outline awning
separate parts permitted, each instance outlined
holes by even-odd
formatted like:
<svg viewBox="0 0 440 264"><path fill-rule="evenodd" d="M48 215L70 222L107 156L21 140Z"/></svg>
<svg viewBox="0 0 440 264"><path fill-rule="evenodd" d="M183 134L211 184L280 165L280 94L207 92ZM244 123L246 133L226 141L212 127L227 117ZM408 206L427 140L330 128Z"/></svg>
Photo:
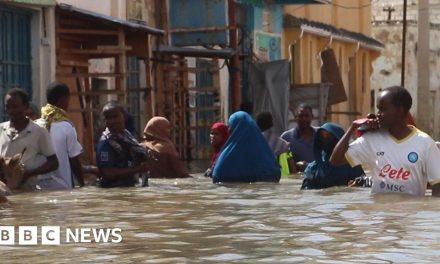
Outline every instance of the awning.
<svg viewBox="0 0 440 264"><path fill-rule="evenodd" d="M57 3L56 2L55 0L2 0L1 2L21 4L33 5L44 6L53 6Z"/></svg>
<svg viewBox="0 0 440 264"><path fill-rule="evenodd" d="M304 18L296 17L288 14L284 15L283 24L283 28L300 28L300 29L313 34L326 36L331 37L345 41L357 42L362 45L368 48L378 50L382 49L384 46L382 43L375 39L358 32L355 32L340 28L336 28L335 26L328 24L316 21L309 20Z"/></svg>
<svg viewBox="0 0 440 264"><path fill-rule="evenodd" d="M160 53L163 54L174 55L178 55L186 57L192 57L215 58L221 58L226 59L231 57L235 54L235 50L229 48L221 49L222 50L216 49L201 49L181 47L170 46L164 45L160 45L155 51Z"/></svg>
<svg viewBox="0 0 440 264"><path fill-rule="evenodd" d="M74 14L85 15L94 18L104 20L110 23L119 25L133 29L140 30L146 32L150 34L159 35L163 35L166 33L162 30L145 25L128 21L114 17L103 14L98 13L84 9L65 4L59 4L58 6L61 10L70 12Z"/></svg>

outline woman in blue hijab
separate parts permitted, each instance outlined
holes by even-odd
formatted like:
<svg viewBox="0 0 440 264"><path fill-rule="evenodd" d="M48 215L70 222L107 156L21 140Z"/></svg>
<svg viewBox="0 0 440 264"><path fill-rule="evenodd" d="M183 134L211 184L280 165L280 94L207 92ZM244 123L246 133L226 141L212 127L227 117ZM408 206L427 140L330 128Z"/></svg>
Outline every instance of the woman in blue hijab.
<svg viewBox="0 0 440 264"><path fill-rule="evenodd" d="M279 182L281 173L279 165L275 157L266 140L263 136L260 130L251 116L245 112L240 111L231 115L229 119L230 135L227 141L223 147L215 165L213 172L213 182L256 182L260 181L265 182Z"/></svg>
<svg viewBox="0 0 440 264"><path fill-rule="evenodd" d="M339 166L334 166L330 164L329 159L337 143L342 137L344 134L344 130L338 125L334 123L326 123L320 127L315 134L313 148L315 160L308 165L305 170L305 176L302 184L301 189L317 189L326 188L334 186L347 186L349 182L364 174L364 173L360 165L353 168L347 164Z"/></svg>

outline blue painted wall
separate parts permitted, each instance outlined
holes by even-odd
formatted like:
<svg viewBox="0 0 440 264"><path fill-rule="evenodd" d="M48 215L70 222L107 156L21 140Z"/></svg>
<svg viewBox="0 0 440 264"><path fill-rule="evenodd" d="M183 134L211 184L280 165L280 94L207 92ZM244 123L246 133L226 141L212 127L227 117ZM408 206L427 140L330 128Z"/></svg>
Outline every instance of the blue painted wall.
<svg viewBox="0 0 440 264"><path fill-rule="evenodd" d="M169 0L169 20L170 29L198 28L215 27L227 27L227 23L228 19L227 14L227 0ZM171 34L171 41L172 45L180 46L203 45L226 45L228 40L228 33L225 29L224 31L208 32L196 32L174 33Z"/></svg>
<svg viewBox="0 0 440 264"><path fill-rule="evenodd" d="M257 31L259 35L263 35L267 32L262 31L269 29L268 36L275 36L279 35L280 38L274 38L267 41L263 40L264 44L266 42L269 49L268 56L269 61L277 60L281 59L281 45L282 23L282 5L273 5L265 8L271 13L270 26L265 28L263 23L264 21L263 16L264 9L262 5L252 4L240 4L236 5L242 10L243 17L241 18L244 25L241 29L240 44L241 42L240 53L244 55L241 66L242 88L242 101L249 101L251 97L249 93L248 74L249 66L252 60L252 53L255 52L255 36ZM241 1L237 1L238 4Z"/></svg>
<svg viewBox="0 0 440 264"><path fill-rule="evenodd" d="M270 33L274 33L281 34L282 32L282 6L280 5L273 5L265 8L271 13L270 29ZM263 30L263 10L265 10L261 7L253 7L254 18L253 25L254 30Z"/></svg>

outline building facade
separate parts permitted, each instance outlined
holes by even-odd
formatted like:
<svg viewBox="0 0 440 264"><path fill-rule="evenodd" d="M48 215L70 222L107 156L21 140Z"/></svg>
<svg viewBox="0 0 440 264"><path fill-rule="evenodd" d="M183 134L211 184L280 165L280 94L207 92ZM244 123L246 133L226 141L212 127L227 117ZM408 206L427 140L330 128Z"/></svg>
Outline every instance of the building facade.
<svg viewBox="0 0 440 264"><path fill-rule="evenodd" d="M383 45L371 37L371 10L370 1L366 0L359 1L335 0L329 5L297 5L287 6L283 9L286 15L284 19L284 57L291 58L292 64L294 85L311 84L325 82L330 82L329 95L329 101L330 109L327 113L327 119L342 124L345 128L355 119L365 115L372 110L372 99L370 78L372 73L372 63L380 54ZM330 98L336 93L344 95L345 100L334 100Z"/></svg>
<svg viewBox="0 0 440 264"><path fill-rule="evenodd" d="M409 91L413 98L413 105L411 112L416 119L417 125L418 85L418 68L421 67L429 72L429 86L430 94L428 110L424 115L429 115L429 123L427 131L434 138L438 140L440 136L440 46L439 38L440 38L440 0L430 0L429 3L430 38L429 43L429 61L418 66L417 56L418 50L418 1L408 1L407 10L407 28L406 39L404 85ZM403 2L394 0L385 0L378 3L373 3L372 10L372 35L383 43L385 47L381 55L373 64L372 85L372 89L376 91L389 86L397 85L401 85L402 59Z"/></svg>
<svg viewBox="0 0 440 264"><path fill-rule="evenodd" d="M150 10L144 5L137 5L139 1L111 0L96 1L78 0L55 1L43 0L9 0L0 3L1 28L0 63L0 86L3 93L12 87L22 87L30 93L35 104L41 106L46 103L45 87L54 80L65 82L71 90L71 98L69 114L76 126L80 141L85 147L85 159L92 163L94 156L94 144L99 136L102 128L100 114L100 110L104 103L110 100L118 100L134 117L136 129L140 132L151 113L150 93L153 82L151 75L151 54L157 38L165 33L161 30L148 26L147 20ZM132 15L135 20L127 20ZM3 120L7 117L3 114Z"/></svg>

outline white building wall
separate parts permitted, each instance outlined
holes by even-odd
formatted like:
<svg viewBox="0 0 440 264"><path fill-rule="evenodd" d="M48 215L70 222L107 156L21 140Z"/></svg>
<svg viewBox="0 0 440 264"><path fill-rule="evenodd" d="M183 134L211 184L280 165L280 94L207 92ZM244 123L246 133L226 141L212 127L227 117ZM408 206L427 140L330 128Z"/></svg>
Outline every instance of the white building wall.
<svg viewBox="0 0 440 264"><path fill-rule="evenodd" d="M46 7L30 6L25 8L29 8L32 12L30 24L31 30L31 55L32 89L33 91L31 101L38 106L45 104L46 100L46 95L45 93L47 85L55 79L55 30L53 26L54 24L54 7Z"/></svg>
<svg viewBox="0 0 440 264"><path fill-rule="evenodd" d="M372 9L373 21L372 36L386 45L380 57L373 62L372 87L377 93L379 89L394 85L400 85L401 81L401 63L402 35L403 1L397 0L383 0L375 2ZM430 35L430 61L419 66L430 70L430 88L431 92L430 109L433 109L428 114L431 120L430 131L428 131L436 140L440 139L440 113L434 109L439 109L440 102L437 100L440 94L440 0L429 0L430 6L430 20L431 24ZM417 52L418 30L417 25L418 5L418 1L412 0L408 0L407 17L408 21L407 28L405 74L405 82L404 86L410 91L413 97L413 106L411 111L414 116L417 116L417 92L418 80L417 71L418 67L417 58ZM393 12L390 21L388 21L388 13L382 10L388 7L393 7L396 11Z"/></svg>
<svg viewBox="0 0 440 264"><path fill-rule="evenodd" d="M372 21L383 21L388 19L388 12L383 10L391 6L396 11L392 11L391 20L403 20L403 0L380 0L378 1L372 1ZM418 14L418 1L429 1L430 7L430 21L433 23L440 23L440 0L407 0L407 20L417 20Z"/></svg>

